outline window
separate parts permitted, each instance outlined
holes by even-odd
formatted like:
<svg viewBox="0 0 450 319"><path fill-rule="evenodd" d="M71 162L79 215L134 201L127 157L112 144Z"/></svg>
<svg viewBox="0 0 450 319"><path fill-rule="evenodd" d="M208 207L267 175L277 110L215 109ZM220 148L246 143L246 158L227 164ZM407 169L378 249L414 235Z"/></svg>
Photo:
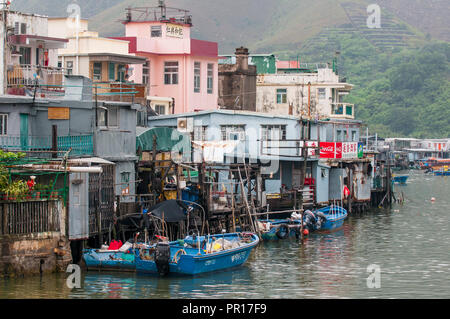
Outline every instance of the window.
<svg viewBox="0 0 450 319"><path fill-rule="evenodd" d="M214 71L214 64L210 63L212 64L208 64L207 75L207 93L212 95L213 91Z"/></svg>
<svg viewBox="0 0 450 319"><path fill-rule="evenodd" d="M117 70L118 74L118 82L125 82L126 69L125 65L118 65L118 72Z"/></svg>
<svg viewBox="0 0 450 319"><path fill-rule="evenodd" d="M25 23L21 23L21 34L26 34L27 32L27 24Z"/></svg>
<svg viewBox="0 0 450 319"><path fill-rule="evenodd" d="M108 71L108 75L109 81L114 81L115 79L115 63L110 62L109 64Z"/></svg>
<svg viewBox="0 0 450 319"><path fill-rule="evenodd" d="M318 94L319 100L322 100L326 98L326 89L324 88L319 88L318 90Z"/></svg>
<svg viewBox="0 0 450 319"><path fill-rule="evenodd" d="M201 68L201 63L199 62L195 62L194 65L194 91L195 93L199 93L200 91L200 86Z"/></svg>
<svg viewBox="0 0 450 319"><path fill-rule="evenodd" d="M262 130L261 139L264 140L274 140L272 141L286 140L286 125L263 125L261 126Z"/></svg>
<svg viewBox="0 0 450 319"><path fill-rule="evenodd" d="M148 59L145 64L143 66L143 72L142 79L142 83L148 87L150 82L150 62Z"/></svg>
<svg viewBox="0 0 450 319"><path fill-rule="evenodd" d="M6 114L0 114L0 135L3 136L7 135L7 129L8 115Z"/></svg>
<svg viewBox="0 0 450 319"><path fill-rule="evenodd" d="M117 106L109 106L105 107L98 107L97 112L97 126L102 127L119 127L119 107Z"/></svg>
<svg viewBox="0 0 450 319"><path fill-rule="evenodd" d="M102 63L94 63L93 68L93 80L101 81L102 79Z"/></svg>
<svg viewBox="0 0 450 319"><path fill-rule="evenodd" d="M207 126L194 126L194 141L206 141L206 134Z"/></svg>
<svg viewBox="0 0 450 319"><path fill-rule="evenodd" d="M151 37L161 37L162 35L162 30L161 26L151 26Z"/></svg>
<svg viewBox="0 0 450 319"><path fill-rule="evenodd" d="M111 127L119 127L119 107L117 106L109 106L108 109L108 126Z"/></svg>
<svg viewBox="0 0 450 319"><path fill-rule="evenodd" d="M73 61L66 61L66 74L68 75L72 75L73 73Z"/></svg>
<svg viewBox="0 0 450 319"><path fill-rule="evenodd" d="M341 142L343 137L342 132L341 130L337 130L337 134L336 139L337 142Z"/></svg>
<svg viewBox="0 0 450 319"><path fill-rule="evenodd" d="M20 55L20 59L19 63L22 65L30 65L31 63L31 48L27 47L20 47L20 50L19 50L21 57Z"/></svg>
<svg viewBox="0 0 450 319"><path fill-rule="evenodd" d="M164 77L164 83L167 85L174 84L178 84L178 62L165 62Z"/></svg>
<svg viewBox="0 0 450 319"><path fill-rule="evenodd" d="M222 139L223 141L232 140L236 140L245 141L246 137L245 136L245 125L222 125L221 128Z"/></svg>
<svg viewBox="0 0 450 319"><path fill-rule="evenodd" d="M18 35L20 32L20 22L15 22L14 27L14 35Z"/></svg>
<svg viewBox="0 0 450 319"><path fill-rule="evenodd" d="M356 131L352 131L352 141L355 142L357 141L356 136L357 136L357 132Z"/></svg>
<svg viewBox="0 0 450 319"><path fill-rule="evenodd" d="M277 89L277 104L286 104L287 102L287 89Z"/></svg>
<svg viewBox="0 0 450 319"><path fill-rule="evenodd" d="M166 114L165 111L166 106L164 105L155 105L155 112L160 115L164 115Z"/></svg>

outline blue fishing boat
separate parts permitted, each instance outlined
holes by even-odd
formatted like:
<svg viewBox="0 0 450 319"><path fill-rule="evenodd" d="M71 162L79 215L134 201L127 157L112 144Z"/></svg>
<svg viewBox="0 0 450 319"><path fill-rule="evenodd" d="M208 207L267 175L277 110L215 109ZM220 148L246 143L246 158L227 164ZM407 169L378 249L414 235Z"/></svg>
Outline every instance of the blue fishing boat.
<svg viewBox="0 0 450 319"><path fill-rule="evenodd" d="M436 170L433 171L435 176L450 176L450 170L447 168L449 167L446 167Z"/></svg>
<svg viewBox="0 0 450 319"><path fill-rule="evenodd" d="M259 238L257 235L248 233L234 233L228 234L205 236L189 236L182 240L171 242L161 242L151 247L145 249L141 249L136 257L136 271L140 273L159 274L163 276L171 274L190 275L196 275L230 268L239 266L246 262L253 248L257 246L259 242Z"/></svg>
<svg viewBox="0 0 450 319"><path fill-rule="evenodd" d="M333 205L315 211L312 216L310 211L306 211L304 214L304 221L306 225L310 232L326 231L330 231L338 229L342 227L346 218L347 218L348 214L347 210L342 207Z"/></svg>
<svg viewBox="0 0 450 319"><path fill-rule="evenodd" d="M85 262L87 269L100 269L104 270L125 271L135 271L135 262L136 248L128 248L126 249L113 250L101 249L83 249L83 259Z"/></svg>
<svg viewBox="0 0 450 319"><path fill-rule="evenodd" d="M406 184L407 180L408 180L409 176L405 175L401 176L393 176L393 182L399 184Z"/></svg>

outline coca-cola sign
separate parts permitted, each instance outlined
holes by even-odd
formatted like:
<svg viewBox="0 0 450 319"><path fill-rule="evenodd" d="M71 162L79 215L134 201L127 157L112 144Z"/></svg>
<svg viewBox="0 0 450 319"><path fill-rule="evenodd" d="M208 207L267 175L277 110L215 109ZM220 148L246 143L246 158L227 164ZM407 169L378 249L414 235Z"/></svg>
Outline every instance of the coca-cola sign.
<svg viewBox="0 0 450 319"><path fill-rule="evenodd" d="M326 142L321 142L320 145L320 158L333 159L338 159L342 158L342 143Z"/></svg>

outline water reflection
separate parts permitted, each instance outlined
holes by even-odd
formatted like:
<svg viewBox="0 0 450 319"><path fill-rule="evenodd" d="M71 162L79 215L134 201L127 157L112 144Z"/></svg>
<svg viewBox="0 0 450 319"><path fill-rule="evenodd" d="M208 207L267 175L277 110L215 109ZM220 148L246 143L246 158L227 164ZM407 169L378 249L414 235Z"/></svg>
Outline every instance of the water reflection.
<svg viewBox="0 0 450 319"><path fill-rule="evenodd" d="M449 252L450 233L449 194L450 184L448 178L427 176L420 172L412 172L407 185L395 190L402 192L406 200L403 205L395 204L391 210L376 209L368 213L352 214L339 231L327 234L312 234L303 244L295 239L275 242L263 243L252 252L248 261L243 267L211 274L206 274L196 277L176 277L160 278L156 276L125 273L85 272L82 278L82 289L69 290L66 286L66 275L62 274L39 277L0 280L0 298L100 298L108 299L131 298L178 298L189 299L212 298L270 299L285 298L291 299L304 298L448 298L450 294L450 256ZM366 268L372 264L380 265L382 274L381 289L369 289L365 283L369 274ZM436 198L435 203L430 202L432 197Z"/></svg>

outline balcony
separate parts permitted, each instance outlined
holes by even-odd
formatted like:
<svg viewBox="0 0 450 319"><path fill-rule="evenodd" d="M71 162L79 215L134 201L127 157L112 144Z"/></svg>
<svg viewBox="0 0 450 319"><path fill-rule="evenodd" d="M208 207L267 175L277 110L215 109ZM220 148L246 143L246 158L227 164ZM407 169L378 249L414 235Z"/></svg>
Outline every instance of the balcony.
<svg viewBox="0 0 450 319"><path fill-rule="evenodd" d="M111 101L122 102L135 103L139 104L146 105L147 85L143 84L128 83L118 82L94 82L93 88L93 92L94 100L96 96L98 101Z"/></svg>
<svg viewBox="0 0 450 319"><path fill-rule="evenodd" d="M53 146L51 136L13 136L9 135L7 136L0 136L0 148L9 151L19 151L27 153L28 156L37 157L50 157L55 151L60 156L72 149L68 157L81 156L91 156L94 154L93 141L93 135L69 136L61 136L57 137L57 141L56 150Z"/></svg>
<svg viewBox="0 0 450 319"><path fill-rule="evenodd" d="M7 78L8 94L17 95L27 95L27 89L33 88L36 84L41 85L40 94L45 93L43 90L54 94L57 93L64 93L64 89L62 88L65 71L65 68L49 67L45 67L34 65L8 65Z"/></svg>
<svg viewBox="0 0 450 319"><path fill-rule="evenodd" d="M332 104L331 117L333 118L354 119L354 104L344 103L334 103Z"/></svg>

